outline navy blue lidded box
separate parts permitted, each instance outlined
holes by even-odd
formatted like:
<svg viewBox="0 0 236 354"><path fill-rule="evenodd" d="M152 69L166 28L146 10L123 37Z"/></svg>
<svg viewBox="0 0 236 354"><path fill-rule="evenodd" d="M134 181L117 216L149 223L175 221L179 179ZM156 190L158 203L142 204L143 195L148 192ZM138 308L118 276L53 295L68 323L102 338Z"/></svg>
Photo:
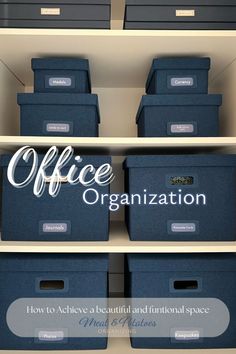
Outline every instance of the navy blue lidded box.
<svg viewBox="0 0 236 354"><path fill-rule="evenodd" d="M59 136L82 137L98 137L100 119L98 101L97 95L87 94L68 94L53 93L49 94L45 93L36 93L32 94L24 93L18 95L17 101L20 106L20 134L24 136Z"/></svg>
<svg viewBox="0 0 236 354"><path fill-rule="evenodd" d="M90 188L83 185L81 183L72 185L68 182L67 176L70 169L74 164L78 169L74 177L77 178L82 169L86 166L91 164L96 170L103 164L111 164L111 158L107 156L81 156L80 161L75 160L75 155L61 170L61 189L56 197L52 197L49 193L48 186L58 158L46 168L46 185L43 195L39 197L33 194L34 180L24 188L15 188L9 181L7 175L7 171L9 163L13 155L2 155L1 160L1 166L3 170L2 195L2 240L27 241L106 241L109 237L109 219L110 215L108 202L105 201L103 205L99 204L90 205L84 201L83 195L86 191L86 200L94 199L94 194L86 190L93 188L99 193L109 193L110 185L103 186L96 183ZM32 158L27 163L21 159L17 164L14 177L17 182L25 180L29 174L32 168ZM86 179L92 180L94 176L93 172L88 172ZM39 165L42 161L43 155L39 155Z"/></svg>
<svg viewBox="0 0 236 354"><path fill-rule="evenodd" d="M64 304L70 305L70 300L93 298L101 298L105 300L108 295L108 255L104 254L96 255L74 254L10 254L0 254L0 280L2 285L0 297L1 301L0 318L0 329L2 334L2 338L0 342L0 350L71 350L104 349L107 347L107 337L103 337L87 338L79 336L79 326L78 329L78 337L73 337L68 328L63 328L62 319L62 314L59 323L52 320L47 322L47 326L42 328L36 327L39 323L46 323L38 319L39 314L33 315L28 314L29 318L24 324L30 327L31 336L25 337L18 336L19 332L12 333L12 327L7 325L14 320L20 332L25 330L19 327L23 325L24 318L18 318L16 313L15 318L10 320L8 309L12 306L17 309L16 304L24 309L23 303L32 308L50 306L53 302L53 307L57 309L62 305L64 298ZM70 321L74 324L74 319L72 315Z"/></svg>
<svg viewBox="0 0 236 354"><path fill-rule="evenodd" d="M236 11L236 5L234 0L154 0L126 0L125 22L124 29L136 29L179 30L212 30L235 29L236 27L235 15Z"/></svg>
<svg viewBox="0 0 236 354"><path fill-rule="evenodd" d="M90 77L89 62L87 59L65 58L33 58L31 62L32 68L34 72L34 92L71 93L91 93L91 84Z"/></svg>
<svg viewBox="0 0 236 354"><path fill-rule="evenodd" d="M178 317L178 323L176 327L171 322L172 318L170 316L168 324L165 328L166 337L163 336L147 338L135 337L131 338L131 343L134 348L156 349L171 349L235 348L236 344L235 332L236 324L236 305L232 294L236 294L236 254L230 254L133 254L127 256L128 263L127 286L126 290L129 297L134 298L152 298L158 300L166 299L165 305L170 308L172 303L176 303L176 308L183 306L187 308L191 307L190 302L193 309L208 308L212 310L204 314L200 314L200 320L196 321L195 314L192 319L184 317ZM228 328L222 327L222 334L215 336L217 330L213 329L214 335L209 336L209 326L222 323L223 316L223 312L215 311L218 308L224 306L224 317L228 313L230 320ZM164 322L166 324L164 317L157 315L159 325ZM182 302L178 307L176 300ZM197 322L199 327L195 328Z"/></svg>
<svg viewBox="0 0 236 354"><path fill-rule="evenodd" d="M88 29L92 28L99 29L110 29L111 9L111 0L39 0L36 2L33 0L0 0L0 27L19 28L63 28Z"/></svg>
<svg viewBox="0 0 236 354"><path fill-rule="evenodd" d="M173 57L171 58L162 58L154 59L148 77L146 85L146 92L149 94L208 94L208 72L210 68L210 58L184 57Z"/></svg>
<svg viewBox="0 0 236 354"><path fill-rule="evenodd" d="M222 95L147 95L142 97L142 100L137 115L136 121L138 125L138 137L187 137L197 136L202 137L219 136L219 107L222 103Z"/></svg>
<svg viewBox="0 0 236 354"><path fill-rule="evenodd" d="M235 217L236 209L236 155L195 155L128 156L124 164L126 179L126 192L131 195L140 195L140 203L137 202L137 197L126 209L126 222L131 240L138 241L231 241L236 240L236 221Z"/></svg>

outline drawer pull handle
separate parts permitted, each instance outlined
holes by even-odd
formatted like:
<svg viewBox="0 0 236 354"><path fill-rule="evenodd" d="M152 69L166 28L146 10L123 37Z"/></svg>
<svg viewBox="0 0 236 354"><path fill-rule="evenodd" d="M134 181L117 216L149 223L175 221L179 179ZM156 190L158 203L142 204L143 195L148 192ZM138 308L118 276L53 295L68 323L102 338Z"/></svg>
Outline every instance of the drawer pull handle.
<svg viewBox="0 0 236 354"><path fill-rule="evenodd" d="M63 290L64 288L64 281L62 280L41 280L40 283L40 290L50 291L59 290Z"/></svg>
<svg viewBox="0 0 236 354"><path fill-rule="evenodd" d="M177 290L197 290L198 288L198 281L196 280L181 280L177 281L174 281L174 289Z"/></svg>

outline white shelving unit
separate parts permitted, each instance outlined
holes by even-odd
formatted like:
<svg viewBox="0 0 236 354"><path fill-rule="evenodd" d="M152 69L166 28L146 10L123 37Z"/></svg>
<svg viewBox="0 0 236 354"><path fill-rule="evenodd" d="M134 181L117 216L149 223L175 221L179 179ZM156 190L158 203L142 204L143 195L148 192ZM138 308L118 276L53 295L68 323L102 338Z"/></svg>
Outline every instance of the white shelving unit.
<svg viewBox="0 0 236 354"><path fill-rule="evenodd" d="M64 351L60 353L65 354L93 354L97 353L106 354L118 354L122 353L129 354L149 354L147 353L154 354L182 354L186 352L186 354L235 354L236 350L232 349L206 350L162 350L132 349L130 343L128 339L112 338L108 341L108 346L107 350L99 351ZM32 351L28 354L53 354L59 352L47 351ZM0 351L0 353L5 354L22 354L22 351Z"/></svg>
<svg viewBox="0 0 236 354"><path fill-rule="evenodd" d="M0 241L0 252L5 253L13 252L26 253L114 253L175 253L206 253L210 252L219 253L225 252L226 253L236 252L236 242L188 242L190 243L182 242L138 242L130 241L124 222L114 221L111 224L109 241L101 242L12 242Z"/></svg>
<svg viewBox="0 0 236 354"><path fill-rule="evenodd" d="M95 138L71 138L49 137L29 137L7 136L0 136L0 149L9 149L13 150L26 145L43 148L48 148L53 145L60 147L72 146L80 151L95 151L100 154L122 155L132 154L140 152L144 154L158 149L174 149L178 148L185 149L208 149L212 151L228 149L234 149L236 146L236 137L208 138L137 138L133 137L127 138L120 138L116 137L112 138L107 137Z"/></svg>
<svg viewBox="0 0 236 354"><path fill-rule="evenodd" d="M235 31L180 31L170 30L166 31L128 30L77 30L45 29L1 29L1 40L0 45L1 59L24 85L31 86L33 81L33 73L29 70L31 58L36 56L66 56L75 56L86 57L90 58L92 81L94 87L122 87L143 87L153 58L158 56L175 55L190 55L212 56L213 62L210 79L214 79L233 63L236 57L235 38Z"/></svg>
<svg viewBox="0 0 236 354"><path fill-rule="evenodd" d="M29 145L46 149L52 145L63 147L71 145L80 153L108 154L115 156L114 160L117 176L114 188L121 191L123 178L121 163L127 154L146 154L162 152L167 150L174 153L178 149L187 151L236 153L236 31L121 31L124 0L114 0L112 30L9 29L0 29L0 152L13 151L22 146ZM210 73L210 84L211 92L224 93L224 98L221 117L222 138L137 138L135 117L141 97L144 92L145 81L153 58L166 55L183 55L210 56L212 60L212 69ZM100 138L65 138L19 137L19 113L16 103L16 92L32 92L33 76L30 62L32 57L64 56L87 57L90 61L93 89L99 96L101 116ZM123 214L121 213L112 217L110 240L106 242L94 242L56 243L8 242L0 241L0 252L37 252L44 253L67 252L90 253L88 252L123 253L141 252L151 253L236 252L236 242L213 243L203 242L188 243L184 242L131 242L124 225ZM158 354L166 354L183 353L183 350L135 350L131 348L128 339L119 339L111 338L106 353L113 354L122 352L146 354L154 352ZM236 349L221 350L187 350L188 354L230 353L236 354ZM23 353L19 351L0 351L4 354L11 353ZM91 354L95 351L79 351L80 354ZM76 353L68 351L64 354Z"/></svg>

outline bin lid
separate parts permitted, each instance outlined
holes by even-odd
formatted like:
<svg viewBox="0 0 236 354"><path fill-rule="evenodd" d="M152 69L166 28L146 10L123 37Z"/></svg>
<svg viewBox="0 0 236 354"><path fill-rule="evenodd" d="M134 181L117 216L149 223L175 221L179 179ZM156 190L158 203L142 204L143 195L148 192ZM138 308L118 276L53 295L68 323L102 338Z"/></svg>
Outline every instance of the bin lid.
<svg viewBox="0 0 236 354"><path fill-rule="evenodd" d="M137 113L136 120L137 123L142 112L143 108L147 107L164 106L222 106L222 95L209 94L203 95L205 94L197 94L195 95L143 95L142 99Z"/></svg>
<svg viewBox="0 0 236 354"><path fill-rule="evenodd" d="M129 271L132 272L173 272L177 271L184 272L190 272L194 271L203 272L219 272L236 271L236 253L232 254L211 254L206 253L202 254L131 254L127 255Z"/></svg>
<svg viewBox="0 0 236 354"><path fill-rule="evenodd" d="M164 6L172 6L170 5L179 6L194 6L192 5L199 6L235 6L235 0L223 0L225 1L219 0L169 0L126 0L126 5L131 5L136 6L134 5L141 6L139 5L146 6L154 5L159 6L157 5Z"/></svg>
<svg viewBox="0 0 236 354"><path fill-rule="evenodd" d="M89 89L91 92L91 83L90 72L89 63L88 59L74 58L32 58L31 61L31 66L33 71L38 70L73 70L86 71L87 73L89 85ZM63 0L63 3L65 3L65 0ZM77 3L80 4L80 2ZM41 0L39 1L42 2Z"/></svg>
<svg viewBox="0 0 236 354"><path fill-rule="evenodd" d="M39 4L44 4L55 5L62 4L69 5L67 4L90 5L109 5L111 4L111 0L56 0L56 3L53 2L55 1L49 0L40 0L36 2ZM13 4L35 4L35 0L0 0L0 3Z"/></svg>
<svg viewBox="0 0 236 354"><path fill-rule="evenodd" d="M152 65L147 79L146 85L146 89L147 91L151 81L154 74L157 70L171 70L175 69L180 70L187 70L191 69L196 70L210 70L211 60L209 57L198 57L200 58L194 57L162 57L164 58L159 58L153 59Z"/></svg>
<svg viewBox="0 0 236 354"><path fill-rule="evenodd" d="M97 94L88 94L56 93L19 93L17 96L17 101L18 105L58 105L56 106L63 105L69 105L90 106L94 106L97 111L98 119L99 124L100 122L100 116L98 98Z"/></svg>
<svg viewBox="0 0 236 354"><path fill-rule="evenodd" d="M80 70L87 71L89 74L89 63L88 59L70 58L32 58L31 61L31 65L33 70L43 69L50 70Z"/></svg>
<svg viewBox="0 0 236 354"><path fill-rule="evenodd" d="M111 166L111 157L109 156L90 156L88 155L84 156L80 156L80 161L76 161L75 159L78 155L74 155L68 162L66 166L64 167L71 167L74 163L79 169L89 164L93 165L95 167L99 167L104 164L110 164ZM0 166L3 167L8 167L9 163L13 156L13 154L6 154L0 156ZM33 156L32 158L31 156L29 160L30 161L26 162L21 158L18 163L16 167L32 167ZM45 155L41 154L38 154L38 163L39 165L42 161ZM51 163L49 167L55 167L58 157L56 160Z"/></svg>
<svg viewBox="0 0 236 354"><path fill-rule="evenodd" d="M18 272L30 272L34 271L37 272L41 271L48 272L54 272L58 271L63 272L76 272L80 271L95 272L107 272L108 270L109 258L108 254L98 254L94 255L84 254L45 254L11 253L9 254L0 254L0 272L7 272L11 271Z"/></svg>
<svg viewBox="0 0 236 354"><path fill-rule="evenodd" d="M45 93L19 93L17 96L17 103L20 105L39 105L43 104L52 105L93 105L97 107L98 105L98 96L95 94L85 94L63 93L49 93L51 94Z"/></svg>
<svg viewBox="0 0 236 354"><path fill-rule="evenodd" d="M142 155L134 156L128 156L124 163L124 168L145 168L172 167L215 167L236 167L236 155L230 154L211 154L207 155L199 154L194 155L160 155L140 156Z"/></svg>

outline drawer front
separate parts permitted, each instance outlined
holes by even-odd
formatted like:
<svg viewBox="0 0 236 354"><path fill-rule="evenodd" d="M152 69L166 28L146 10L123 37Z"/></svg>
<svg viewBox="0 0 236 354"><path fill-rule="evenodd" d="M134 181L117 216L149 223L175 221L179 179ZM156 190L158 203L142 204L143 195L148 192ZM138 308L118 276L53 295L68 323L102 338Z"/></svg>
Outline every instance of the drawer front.
<svg viewBox="0 0 236 354"><path fill-rule="evenodd" d="M31 5L21 4L14 4L6 5L0 4L0 19L31 20L37 19L38 20L75 20L109 20L110 15L109 6L89 5L65 5L35 4Z"/></svg>
<svg viewBox="0 0 236 354"><path fill-rule="evenodd" d="M175 22L235 22L236 16L236 6L228 7L230 6L135 6L127 8L127 12L126 21L148 21L155 22L153 21L168 22L168 21Z"/></svg>

